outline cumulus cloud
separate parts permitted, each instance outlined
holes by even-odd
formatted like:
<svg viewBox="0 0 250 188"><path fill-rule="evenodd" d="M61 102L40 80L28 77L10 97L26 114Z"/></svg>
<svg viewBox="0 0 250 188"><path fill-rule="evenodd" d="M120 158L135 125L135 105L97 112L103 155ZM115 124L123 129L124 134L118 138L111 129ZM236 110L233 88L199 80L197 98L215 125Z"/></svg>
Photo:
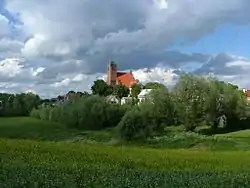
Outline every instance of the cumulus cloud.
<svg viewBox="0 0 250 188"><path fill-rule="evenodd" d="M205 34L212 31L216 26L227 22L236 23L248 23L250 19L249 14L250 3L245 0L228 0L214 1L202 0L198 3L193 0L168 0L167 4L165 0L145 0L118 2L115 0L110 0L103 2L96 0L77 1L57 0L44 3L42 1L20 0L12 0L7 2L7 7L9 11L19 14L23 25L22 30L30 38L26 41L22 51L26 57L42 57L74 59L91 59L93 61L89 65L95 71L100 63L105 64L109 56L130 55L130 53L136 54L137 51L146 53L159 50L163 53L163 49L171 45L180 37L185 37L189 40L195 41ZM99 58L90 58L97 55L101 56L103 62L99 62ZM138 62L138 58L133 60ZM88 58L85 56L92 56Z"/></svg>
<svg viewBox="0 0 250 188"><path fill-rule="evenodd" d="M198 69L193 72L200 75L209 75L207 74L213 75L225 81L233 83L238 85L242 88L250 88L249 78L250 66L250 60L246 58L239 56L232 55L226 53L222 53L215 55L211 56L209 60L202 66Z"/></svg>
<svg viewBox="0 0 250 188"><path fill-rule="evenodd" d="M177 80L179 75L176 73L174 69L167 69L163 67L157 67L150 69L145 69L147 68L137 70L133 72L135 77L142 83L153 82L159 82L164 84L167 86L171 87L175 84Z"/></svg>
<svg viewBox="0 0 250 188"><path fill-rule="evenodd" d="M17 91L22 90L33 90L44 95L51 95L72 89L87 90L91 83L97 77L104 76L108 60L112 59L116 61L120 70L133 69L137 78L144 82L151 81L160 81L168 85L172 84L176 81L179 71L189 71L199 74L212 73L226 79L243 74L247 76L248 60L243 58L224 53L219 54L187 53L171 50L171 46L177 41L182 41L181 45L189 45L196 42L205 35L212 32L219 26L226 23L237 24L247 24L250 20L250 2L246 0L222 0L218 1L204 0L148 0L126 1L108 0L104 1L96 0L55 0L51 1L31 0L7 0L5 9L11 14L16 16L18 24L0 15L0 58L1 62L0 75L2 82L10 82L15 85L10 88ZM12 73L7 73L7 70L12 70ZM3 85L0 89L6 89Z"/></svg>

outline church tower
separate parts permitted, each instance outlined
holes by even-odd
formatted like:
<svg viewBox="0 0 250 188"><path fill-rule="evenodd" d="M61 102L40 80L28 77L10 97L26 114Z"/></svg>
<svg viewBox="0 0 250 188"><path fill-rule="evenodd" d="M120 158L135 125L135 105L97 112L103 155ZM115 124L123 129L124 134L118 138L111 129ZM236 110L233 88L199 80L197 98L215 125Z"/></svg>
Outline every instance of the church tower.
<svg viewBox="0 0 250 188"><path fill-rule="evenodd" d="M116 85L117 77L117 65L112 61L110 61L108 65L107 76L107 84L113 87L114 86Z"/></svg>

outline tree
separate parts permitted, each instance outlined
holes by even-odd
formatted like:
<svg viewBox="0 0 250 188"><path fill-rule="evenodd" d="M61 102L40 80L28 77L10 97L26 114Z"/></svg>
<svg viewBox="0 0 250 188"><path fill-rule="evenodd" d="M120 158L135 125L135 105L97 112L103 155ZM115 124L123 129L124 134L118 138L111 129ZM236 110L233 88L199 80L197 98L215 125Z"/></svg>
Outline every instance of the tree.
<svg viewBox="0 0 250 188"><path fill-rule="evenodd" d="M1 107L0 112L0 116L16 116L14 115L23 116L28 116L32 109L38 107L39 104L41 104L41 100L42 101L39 96L32 93L25 93L15 94L1 93L0 95Z"/></svg>
<svg viewBox="0 0 250 188"><path fill-rule="evenodd" d="M243 93L243 92L237 89L239 88L231 84L226 84L224 91L224 97L223 106L224 114L226 118L226 127L229 129L237 129L242 128L240 124L240 121L245 118L246 118L247 110L247 106L246 97Z"/></svg>
<svg viewBox="0 0 250 188"><path fill-rule="evenodd" d="M206 101L205 105L207 122L211 127L214 131L218 128L220 121L223 116L226 121L225 124L228 129L236 129L241 128L240 125L241 120L247 117L247 108L246 97L243 91L242 91L237 88L239 87L232 84L223 82L212 78L208 79L209 83L207 91Z"/></svg>
<svg viewBox="0 0 250 188"><path fill-rule="evenodd" d="M176 108L173 98L173 95L167 90L163 90L159 89L159 90L152 91L150 94L150 99L149 104L151 105L148 105L151 110L154 114L157 124L164 124L164 126L170 126L176 124L177 119L177 115Z"/></svg>
<svg viewBox="0 0 250 188"><path fill-rule="evenodd" d="M197 77L190 74L185 74L180 77L180 78L174 90L176 103L177 105L177 110L179 119L184 125L186 129L192 131L205 120L205 102L207 83L205 79L203 78Z"/></svg>
<svg viewBox="0 0 250 188"><path fill-rule="evenodd" d="M31 93L27 93L25 94L24 93L20 94L21 99L20 100L20 101L23 105L22 104L23 108L23 115L29 115L31 111L33 108L37 108L41 103L41 100L39 96L35 94Z"/></svg>
<svg viewBox="0 0 250 188"><path fill-rule="evenodd" d="M129 94L129 90L126 86L119 84L120 85L115 85L113 89L113 93L117 98L121 100L123 96L124 97L127 97Z"/></svg>
<svg viewBox="0 0 250 188"><path fill-rule="evenodd" d="M58 95L57 98L59 101L64 99L64 96Z"/></svg>
<svg viewBox="0 0 250 188"><path fill-rule="evenodd" d="M84 97L89 96L91 95L87 92L86 91L82 92L78 91L77 94L78 95L81 97Z"/></svg>
<svg viewBox="0 0 250 188"><path fill-rule="evenodd" d="M72 90L71 90L66 94L75 94L76 92Z"/></svg>
<svg viewBox="0 0 250 188"><path fill-rule="evenodd" d="M166 89L166 86L164 84L156 82L148 82L150 83L146 83L144 87L146 89Z"/></svg>
<svg viewBox="0 0 250 188"><path fill-rule="evenodd" d="M157 134L159 129L159 125L157 124L155 120L154 113L150 108L147 108L148 103L147 105L146 103L142 105L144 106L134 106L131 110L127 111L123 117L122 118L117 127L118 133L119 138L123 140L144 140L147 138Z"/></svg>
<svg viewBox="0 0 250 188"><path fill-rule="evenodd" d="M23 106L22 104L20 95L16 95L14 99L12 107L13 109L12 111L14 116L22 116L24 113Z"/></svg>
<svg viewBox="0 0 250 188"><path fill-rule="evenodd" d="M112 88L103 80L99 79L99 80L94 81L94 83L91 88L93 94L96 95L103 96L107 96L111 94L112 94Z"/></svg>
<svg viewBox="0 0 250 188"><path fill-rule="evenodd" d="M143 87L143 85L141 84L133 84L131 88L131 94L133 98L137 98L141 91Z"/></svg>
<svg viewBox="0 0 250 188"><path fill-rule="evenodd" d="M208 81L208 86L206 94L205 106L206 116L206 121L211 127L214 130L218 128L220 121L224 114L224 93L225 83L213 78L209 78Z"/></svg>

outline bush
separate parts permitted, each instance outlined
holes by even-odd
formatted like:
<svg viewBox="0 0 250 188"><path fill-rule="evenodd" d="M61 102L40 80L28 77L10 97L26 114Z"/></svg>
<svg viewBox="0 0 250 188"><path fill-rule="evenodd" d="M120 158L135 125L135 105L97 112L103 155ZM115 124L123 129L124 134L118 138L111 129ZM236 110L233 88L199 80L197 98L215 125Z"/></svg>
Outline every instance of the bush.
<svg viewBox="0 0 250 188"><path fill-rule="evenodd" d="M34 108L34 110L33 108L30 114L31 117L38 119L40 119L40 111L39 110Z"/></svg>
<svg viewBox="0 0 250 188"><path fill-rule="evenodd" d="M126 111L122 107L115 104L109 104L104 98L97 96L93 96L78 102L76 109L74 104L73 107L77 116L78 120L78 128L82 129L93 130L98 130L103 128L112 127L116 126L118 124L125 112Z"/></svg>
<svg viewBox="0 0 250 188"><path fill-rule="evenodd" d="M41 120L49 120L50 114L50 110L53 108L51 107L42 107L44 108L40 108L39 111L39 116Z"/></svg>
<svg viewBox="0 0 250 188"><path fill-rule="evenodd" d="M71 102L59 107L47 107L45 106L38 109L33 109L30 115L33 117L38 118L43 120L47 120L51 121L58 122L65 124L69 127L87 130L97 130L102 129L108 127L113 127L118 124L128 108L122 106L113 104L109 104L103 97L95 96L90 96L92 97L83 98L76 101Z"/></svg>
<svg viewBox="0 0 250 188"><path fill-rule="evenodd" d="M154 111L151 110L151 104L144 103L146 104L141 104L138 108L137 106L132 109L125 114L118 125L118 133L120 138L124 140L143 140L158 133L163 131L163 127L159 120Z"/></svg>
<svg viewBox="0 0 250 188"><path fill-rule="evenodd" d="M155 119L157 119L158 124L163 124L167 126L169 126L173 125L177 123L177 115L176 104L174 98L174 96L166 89L158 89L151 93L152 101L152 103L150 103L147 105L150 109L154 115Z"/></svg>
<svg viewBox="0 0 250 188"><path fill-rule="evenodd" d="M55 108L51 108L49 111L49 120L55 122L60 122L61 118L61 109L63 108L57 107L53 107Z"/></svg>

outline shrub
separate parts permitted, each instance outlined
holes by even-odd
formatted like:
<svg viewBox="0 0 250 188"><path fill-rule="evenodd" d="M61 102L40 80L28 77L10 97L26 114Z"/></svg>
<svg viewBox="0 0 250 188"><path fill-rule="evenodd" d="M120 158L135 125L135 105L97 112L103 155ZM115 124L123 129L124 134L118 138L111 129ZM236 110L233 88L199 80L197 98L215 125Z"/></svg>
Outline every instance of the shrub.
<svg viewBox="0 0 250 188"><path fill-rule="evenodd" d="M42 107L37 110L39 113L39 119L44 120L49 120L50 115L50 111L52 107L45 106L47 107Z"/></svg>
<svg viewBox="0 0 250 188"><path fill-rule="evenodd" d="M109 104L104 98L97 96L93 96L78 102L78 108L73 107L76 112L78 116L78 128L82 129L93 130L97 130L108 127L113 127L117 125L121 119L125 112L125 109L124 109L120 106L113 104Z"/></svg>
<svg viewBox="0 0 250 188"><path fill-rule="evenodd" d="M174 96L166 89L158 89L151 93L151 95L153 104L151 103L150 103L147 105L150 109L154 115L155 119L157 119L158 124L160 124L171 125L176 124L177 120L176 103L175 105Z"/></svg>
<svg viewBox="0 0 250 188"><path fill-rule="evenodd" d="M40 119L40 111L39 110L34 108L34 110L33 108L30 114L31 117L38 119Z"/></svg>
<svg viewBox="0 0 250 188"><path fill-rule="evenodd" d="M117 126L128 109L131 109L131 106L130 108L127 106L122 106L114 104L110 104L108 105L107 105L105 117L104 127L112 127Z"/></svg>
<svg viewBox="0 0 250 188"><path fill-rule="evenodd" d="M118 125L118 134L121 139L126 140L143 140L158 133L163 131L163 127L159 120L154 111L151 110L151 105L146 103L145 104L141 104L138 108L137 106L132 109L125 114Z"/></svg>
<svg viewBox="0 0 250 188"><path fill-rule="evenodd" d="M30 115L33 117L38 118L44 120L48 120L65 124L69 127L87 130L97 130L108 127L113 127L118 124L128 108L122 106L113 104L109 104L103 97L97 96L89 96L91 97L84 98L68 103L63 106L57 107L48 107L44 106L37 110L34 109Z"/></svg>
<svg viewBox="0 0 250 188"><path fill-rule="evenodd" d="M61 108L59 107L54 107L50 109L49 112L49 120L52 121L56 122L60 122L61 116Z"/></svg>

